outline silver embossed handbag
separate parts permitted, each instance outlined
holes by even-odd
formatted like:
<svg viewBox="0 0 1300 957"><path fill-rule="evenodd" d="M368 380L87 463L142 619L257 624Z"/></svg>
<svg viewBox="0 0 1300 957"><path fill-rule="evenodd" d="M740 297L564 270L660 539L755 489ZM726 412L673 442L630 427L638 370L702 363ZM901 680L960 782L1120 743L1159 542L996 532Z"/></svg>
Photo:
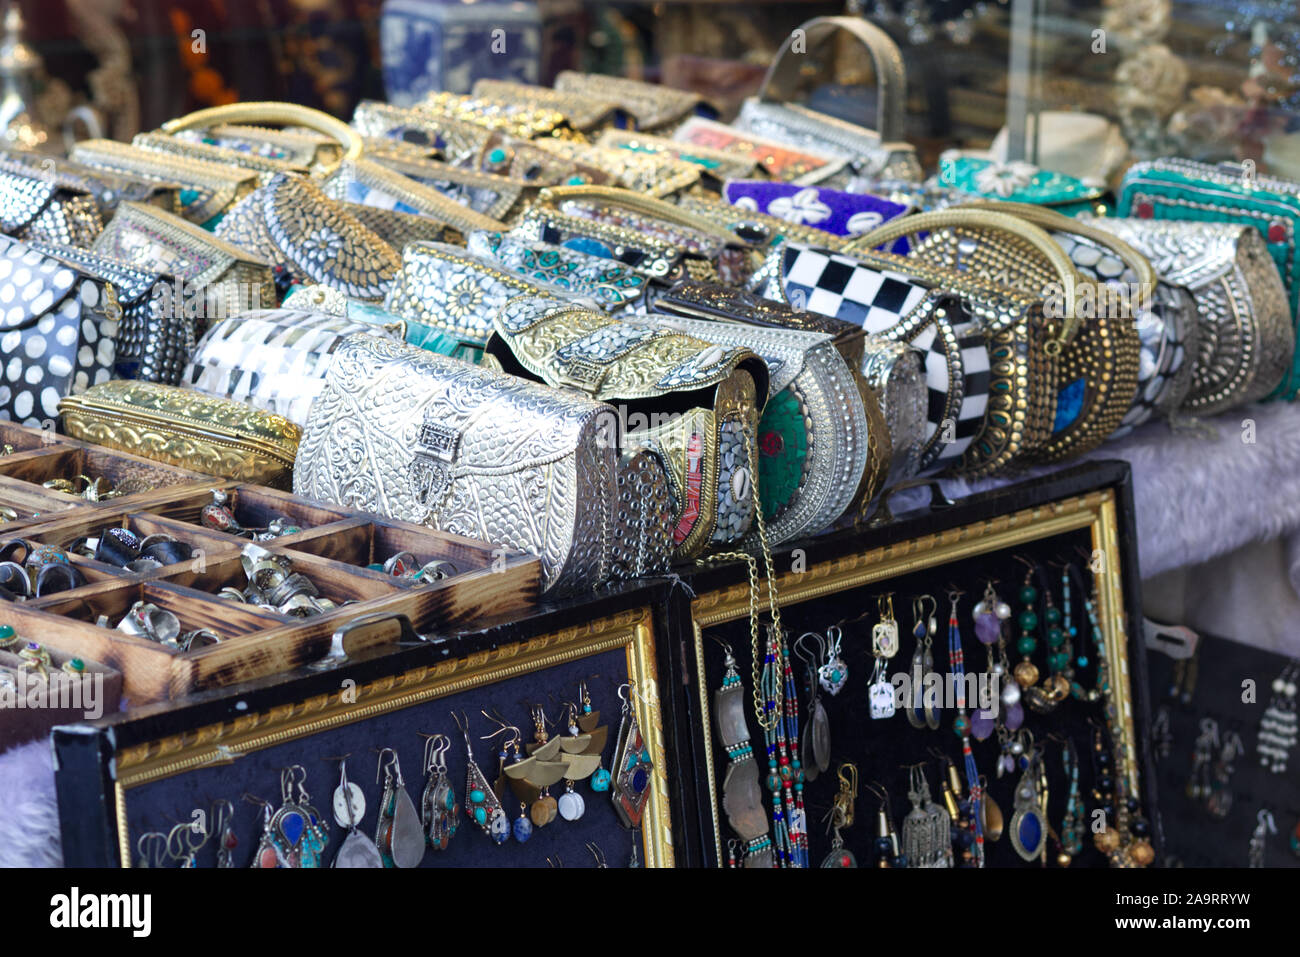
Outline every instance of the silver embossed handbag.
<svg viewBox="0 0 1300 957"><path fill-rule="evenodd" d="M352 336L337 350L322 392L314 403L294 469L294 492L316 500L348 506L531 552L541 559L543 589L561 592L596 583L611 574L616 519L617 419L613 408L573 391L562 391L371 336Z"/></svg>
<svg viewBox="0 0 1300 957"><path fill-rule="evenodd" d="M901 52L888 34L866 20L855 17L818 17L801 24L786 40L775 57L757 95L746 100L735 125L742 130L848 160L849 168L858 175L918 181L923 174L913 146L903 141L905 116L906 80ZM877 132L790 101L797 85L804 80L809 64L822 61L842 32L858 41L867 51L875 69L877 92ZM803 50L795 44L802 38Z"/></svg>

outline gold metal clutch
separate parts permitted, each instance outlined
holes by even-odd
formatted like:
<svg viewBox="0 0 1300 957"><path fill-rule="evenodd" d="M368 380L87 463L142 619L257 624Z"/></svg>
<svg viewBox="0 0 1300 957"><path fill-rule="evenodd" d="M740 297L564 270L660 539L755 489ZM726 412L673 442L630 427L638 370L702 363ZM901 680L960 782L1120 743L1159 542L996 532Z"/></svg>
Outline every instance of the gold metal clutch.
<svg viewBox="0 0 1300 957"><path fill-rule="evenodd" d="M616 103L634 118L638 129L644 131L669 131L691 115L717 116L719 110L702 96L690 91L619 77L563 70L556 78L554 87L557 92L595 97Z"/></svg>
<svg viewBox="0 0 1300 957"><path fill-rule="evenodd" d="M63 419L63 430L70 436L179 467L231 479L288 489L302 430L287 419L232 400L213 397L188 389L132 380L114 380L61 400L58 407Z"/></svg>

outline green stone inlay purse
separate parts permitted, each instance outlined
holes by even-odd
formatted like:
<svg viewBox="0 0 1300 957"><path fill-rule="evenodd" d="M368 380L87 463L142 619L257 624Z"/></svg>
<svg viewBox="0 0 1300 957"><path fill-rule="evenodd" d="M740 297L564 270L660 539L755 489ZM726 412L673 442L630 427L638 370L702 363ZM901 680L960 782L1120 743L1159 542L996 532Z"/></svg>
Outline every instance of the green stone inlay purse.
<svg viewBox="0 0 1300 957"><path fill-rule="evenodd" d="M1162 159L1135 164L1125 175L1119 197L1119 214L1140 219L1198 221L1250 226L1261 234L1285 284L1293 323L1300 307L1300 264L1297 260L1296 233L1300 215L1300 184L1279 178L1255 175L1251 169L1229 164L1218 166L1181 159ZM1287 372L1271 398L1292 400L1300 389L1300 367L1293 354ZM1271 343L1264 348L1279 348L1281 344Z"/></svg>
<svg viewBox="0 0 1300 957"><path fill-rule="evenodd" d="M940 156L939 173L932 185L987 199L1047 206L1064 215L1075 216L1082 214L1107 215L1110 205L1104 201L1105 191L1068 175L1043 169L1028 163L1015 161L1001 162L963 155L957 151L949 151Z"/></svg>

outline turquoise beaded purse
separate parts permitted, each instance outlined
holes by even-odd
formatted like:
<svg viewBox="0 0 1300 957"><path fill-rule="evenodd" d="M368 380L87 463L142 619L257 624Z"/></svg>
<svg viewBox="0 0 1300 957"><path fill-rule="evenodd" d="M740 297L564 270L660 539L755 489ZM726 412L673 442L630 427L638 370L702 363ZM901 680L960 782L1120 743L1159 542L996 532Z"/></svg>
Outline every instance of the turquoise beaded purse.
<svg viewBox="0 0 1300 957"><path fill-rule="evenodd" d="M1047 206L1064 215L1108 215L1110 204L1105 201L1103 189L1087 185L1081 180L1061 173L1044 170L1025 162L1002 162L962 155L954 150L941 155L938 175L932 183L940 187L988 199Z"/></svg>
<svg viewBox="0 0 1300 957"><path fill-rule="evenodd" d="M1119 196L1119 215L1141 219L1199 221L1249 226L1259 231L1286 287L1293 322L1300 310L1300 264L1297 260L1296 235L1300 217L1300 184L1279 178L1256 175L1252 167L1233 164L1212 165L1183 159L1170 158L1137 163L1126 173ZM1270 398L1290 400L1300 391L1300 368L1293 353L1287 364L1288 372ZM1264 348L1273 348L1275 344L1263 343Z"/></svg>

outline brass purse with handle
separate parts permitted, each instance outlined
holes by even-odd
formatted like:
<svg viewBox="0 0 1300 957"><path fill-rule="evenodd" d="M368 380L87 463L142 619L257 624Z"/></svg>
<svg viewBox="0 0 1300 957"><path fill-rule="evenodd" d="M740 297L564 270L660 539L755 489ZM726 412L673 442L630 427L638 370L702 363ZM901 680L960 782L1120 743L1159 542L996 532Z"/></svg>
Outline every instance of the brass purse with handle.
<svg viewBox="0 0 1300 957"><path fill-rule="evenodd" d="M1001 284L974 270L962 272L923 259L877 251L872 244L887 245L912 229L923 231L956 222L970 226L999 227L1035 248L1056 271L1067 300L1073 303L1079 278L1068 258L1043 230L1015 218L983 210L953 210L949 215L923 214L892 222L865 237L862 250L836 252L787 242L774 247L754 283L766 296L864 325L870 333L922 349L929 401L923 404L924 437L916 459L918 470L949 469L966 474L988 474L1005 468L1051 435L1057 388L1055 354L1073 332L1071 323L1046 314L1044 296Z"/></svg>
<svg viewBox="0 0 1300 957"><path fill-rule="evenodd" d="M744 130L846 159L853 172L861 175L913 181L920 181L922 172L913 147L904 141L906 80L901 52L888 34L865 19L854 17L818 17L801 24L785 41L773 60L757 96L746 99L735 125ZM815 60L843 33L858 41L867 52L874 66L877 91L877 132L789 101L796 87L809 71L809 62Z"/></svg>
<svg viewBox="0 0 1300 957"><path fill-rule="evenodd" d="M651 322L623 321L560 299L537 295L512 298L498 314L485 352L506 372L563 389L573 389L614 405L624 423L625 440L659 452L665 463L675 506L673 521L674 554L679 560L696 557L713 544L739 541L748 533L755 514L756 427L768 389L768 367L755 353L743 347L714 345Z"/></svg>
<svg viewBox="0 0 1300 957"><path fill-rule="evenodd" d="M988 207L964 210L958 208L899 219L855 241L850 247L865 249L905 234L913 240L913 249L908 258L926 260L954 271L982 273L1000 283L1044 298L1047 319L1055 334L1043 346L1055 370L1054 414L1049 434L1022 451L1016 462L1023 465L1060 461L1095 448L1118 428L1132 404L1138 384L1139 339L1130 298L1092 280L1083 280L1060 246L1038 227L1031 226L1041 238L1031 241L1007 221L1030 227L1019 204L1010 204L1010 211ZM1112 247L1152 289L1155 275L1148 262L1125 244ZM978 221L981 216L996 217L986 222Z"/></svg>

